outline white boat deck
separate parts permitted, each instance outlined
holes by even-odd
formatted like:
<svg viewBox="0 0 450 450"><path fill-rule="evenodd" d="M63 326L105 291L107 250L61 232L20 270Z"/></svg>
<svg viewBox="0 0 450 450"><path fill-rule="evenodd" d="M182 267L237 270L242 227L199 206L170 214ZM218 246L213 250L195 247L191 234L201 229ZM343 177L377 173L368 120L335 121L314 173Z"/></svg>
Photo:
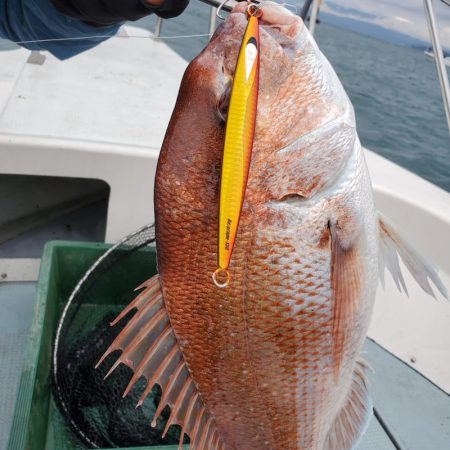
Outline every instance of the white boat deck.
<svg viewBox="0 0 450 450"><path fill-rule="evenodd" d="M48 55L43 66L27 64L29 52L22 50L0 51L0 173L7 174L57 175L67 177L100 178L111 184L112 193L108 215L107 241L114 241L153 219L153 179L158 153L186 63L164 44L147 39L115 38L84 54L62 63ZM450 436L450 400L446 393L450 392L450 306L439 296L437 301L429 298L412 282L408 284L410 299L398 293L388 274L386 291L379 289L370 335L378 343L440 387L442 391L375 344L368 341L369 359L376 372L372 376L375 404L390 438L374 420L370 433L359 449L379 450L395 448L418 450L445 450ZM412 243L440 268L445 284L450 288L450 194L371 152L366 151L378 208L404 230ZM0 324L0 356L10 369L3 366L0 380L9 380L7 385L0 383L0 404L6 405L0 416L0 450L6 445L8 422L14 395L10 384L20 368L19 338L5 338L11 331L23 337L27 329L25 318L31 314L33 285L0 283L0 310L2 317L17 317ZM6 243L0 246L0 258L30 257L34 232L22 235L24 240ZM52 238L51 227L39 229L42 237ZM96 239L96 234L80 233L76 236ZM147 33L138 29L131 29L133 35ZM66 237L62 230L57 236Z"/></svg>
<svg viewBox="0 0 450 450"><path fill-rule="evenodd" d="M130 147L130 152L136 148L144 151L159 150L176 99L180 78L186 66L186 62L163 43L149 38L152 34L140 28L126 27L128 33L143 39L116 37L87 52L62 62L47 54L43 66L26 63L31 52L20 48L9 51L0 51L0 134L7 135L94 142Z"/></svg>
<svg viewBox="0 0 450 450"><path fill-rule="evenodd" d="M90 178L105 180L111 188L106 237L108 242L116 241L140 225L153 221L153 183L155 163L176 98L179 82L187 63L163 43L150 39L150 33L138 28L128 28L129 33L142 39L114 38L90 51L62 63L50 55L46 55L45 63L41 66L27 63L30 52L20 49L0 52L0 173ZM129 221L121 220L125 215Z"/></svg>

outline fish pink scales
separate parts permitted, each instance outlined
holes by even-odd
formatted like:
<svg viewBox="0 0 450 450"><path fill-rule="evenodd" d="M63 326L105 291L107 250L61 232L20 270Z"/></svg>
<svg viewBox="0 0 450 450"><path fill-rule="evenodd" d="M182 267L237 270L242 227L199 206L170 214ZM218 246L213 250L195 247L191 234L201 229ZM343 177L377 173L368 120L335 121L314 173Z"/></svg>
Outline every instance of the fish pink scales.
<svg viewBox="0 0 450 450"><path fill-rule="evenodd" d="M257 126L247 189L230 267L231 281L226 289L217 289L211 278L217 262L217 231L220 171L224 141L223 106L226 102L237 54L246 24L245 5L239 4L215 34L206 48L187 68L160 155L155 186L156 234L159 275L143 285L144 290L120 317L136 307L138 311L104 356L119 348L123 351L115 366L122 362L136 371L127 392L142 373L149 381L140 404L155 383L162 387L162 398L153 422L167 404L172 409L168 426L179 423L195 450L350 450L356 443L367 425L372 410L365 379L365 364L358 358L372 314L379 261L385 261L398 283L402 282L397 260L399 253L422 287L430 292L429 279L444 293L445 289L433 269L425 263L375 211L369 176L355 128L353 109L338 79L299 18L277 4L262 3L260 87Z"/></svg>

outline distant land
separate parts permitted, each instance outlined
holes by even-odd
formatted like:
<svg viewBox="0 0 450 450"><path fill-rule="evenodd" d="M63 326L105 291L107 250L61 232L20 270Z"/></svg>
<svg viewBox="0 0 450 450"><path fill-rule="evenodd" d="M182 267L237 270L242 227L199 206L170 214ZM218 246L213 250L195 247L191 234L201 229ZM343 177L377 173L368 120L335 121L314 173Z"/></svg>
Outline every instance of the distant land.
<svg viewBox="0 0 450 450"><path fill-rule="evenodd" d="M321 11L318 18L325 23L346 29L384 41L393 43L399 45L406 46L419 49L424 50L430 47L430 43L393 30L382 27L381 26L363 21L356 20L353 18L345 17L323 12Z"/></svg>

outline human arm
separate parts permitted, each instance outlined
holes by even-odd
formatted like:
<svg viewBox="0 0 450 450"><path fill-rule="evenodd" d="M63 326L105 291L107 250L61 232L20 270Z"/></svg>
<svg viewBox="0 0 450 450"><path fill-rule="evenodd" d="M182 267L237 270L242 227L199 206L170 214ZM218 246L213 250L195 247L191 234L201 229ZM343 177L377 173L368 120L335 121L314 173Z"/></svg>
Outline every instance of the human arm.
<svg viewBox="0 0 450 450"><path fill-rule="evenodd" d="M22 46L31 50L47 50L59 59L66 59L91 48L97 45L115 34L123 23L128 20L136 20L146 15L154 13L165 18L173 17L181 13L186 7L190 0L0 0L0 37L18 43Z"/></svg>

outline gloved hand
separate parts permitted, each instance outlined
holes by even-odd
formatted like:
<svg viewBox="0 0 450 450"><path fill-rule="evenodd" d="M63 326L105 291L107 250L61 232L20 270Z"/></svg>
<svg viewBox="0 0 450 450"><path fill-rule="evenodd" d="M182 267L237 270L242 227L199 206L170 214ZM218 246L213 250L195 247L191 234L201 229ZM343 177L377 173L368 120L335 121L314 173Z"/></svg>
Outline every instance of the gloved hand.
<svg viewBox="0 0 450 450"><path fill-rule="evenodd" d="M98 27L114 25L129 20L134 21L153 13L163 18L170 18L175 17L182 13L188 5L189 0L50 0L55 8L64 15L80 20L90 25Z"/></svg>
<svg viewBox="0 0 450 450"><path fill-rule="evenodd" d="M154 8L153 12L160 17L165 19L175 17L181 14L186 8L190 0L146 0L152 9Z"/></svg>

